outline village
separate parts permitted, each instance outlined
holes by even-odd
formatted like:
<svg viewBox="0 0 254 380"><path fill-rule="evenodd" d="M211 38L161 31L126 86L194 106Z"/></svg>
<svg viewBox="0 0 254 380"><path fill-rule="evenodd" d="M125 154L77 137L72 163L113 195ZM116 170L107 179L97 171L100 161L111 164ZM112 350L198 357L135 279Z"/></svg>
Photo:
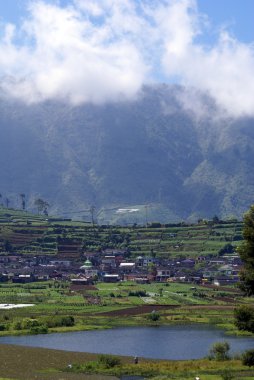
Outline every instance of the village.
<svg viewBox="0 0 254 380"><path fill-rule="evenodd" d="M239 273L241 269L241 261L237 253L225 255L220 257L198 256L196 259L192 258L180 258L166 259L156 258L149 256L138 256L135 258L128 258L128 252L124 250L108 250L102 252L85 252L80 260L76 260L58 257L51 257L47 255L42 255L34 256L18 254L2 254L0 257L0 281L3 282L9 281L15 283L25 283L38 281L59 280L69 281L73 284L80 285L90 285L97 281L106 282L133 281L140 284L155 282L186 282L196 284L211 284L219 286L231 285L236 284L239 280Z"/></svg>

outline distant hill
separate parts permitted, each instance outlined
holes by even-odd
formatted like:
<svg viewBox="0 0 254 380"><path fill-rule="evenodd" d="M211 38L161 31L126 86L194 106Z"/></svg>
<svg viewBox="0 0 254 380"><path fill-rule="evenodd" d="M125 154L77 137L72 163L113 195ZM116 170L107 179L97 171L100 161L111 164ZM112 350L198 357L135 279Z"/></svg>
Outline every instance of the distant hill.
<svg viewBox="0 0 254 380"><path fill-rule="evenodd" d="M32 209L34 200L39 197L48 201L51 206L49 210L53 214L80 216L72 212L89 209L93 204L96 208L95 214L101 223L115 222L138 223L158 220L162 222L213 217L216 213L219 217L240 216L253 203L254 187L254 119L241 119L235 120L218 115L217 109L210 99L201 95L201 105L208 110L205 117L197 118L194 113L182 107L185 90L178 86L145 87L141 95L131 102L112 103L99 106L89 105L74 107L66 104L49 102L28 106L13 100L7 100L2 96L0 103L0 170L2 203L7 196L15 208L20 204L19 193L26 193L28 209ZM90 220L90 215L88 211L83 217Z"/></svg>

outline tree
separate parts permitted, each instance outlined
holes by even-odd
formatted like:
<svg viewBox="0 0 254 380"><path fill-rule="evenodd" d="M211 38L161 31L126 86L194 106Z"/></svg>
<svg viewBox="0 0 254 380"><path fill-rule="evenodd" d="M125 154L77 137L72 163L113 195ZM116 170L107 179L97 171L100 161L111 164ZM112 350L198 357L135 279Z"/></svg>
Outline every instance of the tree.
<svg viewBox="0 0 254 380"><path fill-rule="evenodd" d="M242 364L250 367L253 366L254 366L254 349L250 349L250 350L245 351L242 356Z"/></svg>
<svg viewBox="0 0 254 380"><path fill-rule="evenodd" d="M229 343L225 341L226 342L217 342L213 344L210 350L210 358L216 360L221 361L228 360L229 358L229 354L230 347Z"/></svg>
<svg viewBox="0 0 254 380"><path fill-rule="evenodd" d="M38 213L38 214L42 212L45 214L43 215L48 215L48 209L49 205L48 202L47 202L40 198L39 198L34 201L34 205L37 207Z"/></svg>
<svg viewBox="0 0 254 380"><path fill-rule="evenodd" d="M240 274L240 283L239 285L246 295L250 296L254 294L254 205L252 205L249 210L244 216L243 224L244 222L243 231L243 235L244 241L238 249L240 257L243 262L243 268Z"/></svg>
<svg viewBox="0 0 254 380"><path fill-rule="evenodd" d="M220 220L218 216L216 214L212 219L213 224L217 224L220 223Z"/></svg>
<svg viewBox="0 0 254 380"><path fill-rule="evenodd" d="M254 332L254 308L250 306L246 305L242 305L240 306L234 310L235 324L239 330L243 330L247 331Z"/></svg>
<svg viewBox="0 0 254 380"><path fill-rule="evenodd" d="M148 313L147 317L150 321L155 322L159 320L160 319L160 315L159 312L158 312L154 310L149 314Z"/></svg>
<svg viewBox="0 0 254 380"><path fill-rule="evenodd" d="M26 203L25 199L25 195L26 194L23 193L19 194L21 200L21 204L22 210L25 210Z"/></svg>
<svg viewBox="0 0 254 380"><path fill-rule="evenodd" d="M6 208L9 208L10 201L8 197L6 197L5 200Z"/></svg>

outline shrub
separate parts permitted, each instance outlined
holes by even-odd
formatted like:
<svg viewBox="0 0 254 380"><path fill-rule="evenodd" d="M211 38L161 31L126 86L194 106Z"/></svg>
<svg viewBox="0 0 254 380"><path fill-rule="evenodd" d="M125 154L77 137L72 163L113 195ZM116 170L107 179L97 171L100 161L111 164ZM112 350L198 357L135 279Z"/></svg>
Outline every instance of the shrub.
<svg viewBox="0 0 254 380"><path fill-rule="evenodd" d="M128 294L128 296L145 297L147 295L146 292L147 291L140 290L138 291L130 291Z"/></svg>
<svg viewBox="0 0 254 380"><path fill-rule="evenodd" d="M252 332L254 332L254 308L249 306L243 305L234 310L235 322L235 324L239 330L244 330Z"/></svg>
<svg viewBox="0 0 254 380"><path fill-rule="evenodd" d="M34 326L30 328L30 333L33 334L47 334L48 332L48 327L45 325L40 325L38 326Z"/></svg>
<svg viewBox="0 0 254 380"><path fill-rule="evenodd" d="M154 311L152 311L147 317L149 320L154 322L159 320L160 318L160 314L158 312Z"/></svg>
<svg viewBox="0 0 254 380"><path fill-rule="evenodd" d="M70 327L75 325L75 320L73 316L65 316L67 317L62 317L62 326Z"/></svg>
<svg viewBox="0 0 254 380"><path fill-rule="evenodd" d="M22 330L22 325L21 321L17 321L13 323L13 329L16 330Z"/></svg>
<svg viewBox="0 0 254 380"><path fill-rule="evenodd" d="M229 358L229 354L230 346L228 342L217 342L213 344L209 351L210 355L209 354L210 359L218 360L219 361L228 360Z"/></svg>
<svg viewBox="0 0 254 380"><path fill-rule="evenodd" d="M39 323L37 319L30 318L26 318L22 320L22 329L32 329L30 328L35 327L39 325Z"/></svg>
<svg viewBox="0 0 254 380"><path fill-rule="evenodd" d="M242 364L250 367L253 366L254 366L254 349L250 349L250 350L245 351L242 356Z"/></svg>
<svg viewBox="0 0 254 380"><path fill-rule="evenodd" d="M112 368L121 364L121 360L119 358L112 355L100 355L98 359L99 364L103 365L103 367L108 368Z"/></svg>
<svg viewBox="0 0 254 380"><path fill-rule="evenodd" d="M223 380L233 380L234 378L234 376L231 370L229 369L225 369L221 374L221 376Z"/></svg>
<svg viewBox="0 0 254 380"><path fill-rule="evenodd" d="M62 317L58 316L54 316L50 318L46 318L45 323L48 328L59 327L70 327L75 325L75 320L73 316L64 316Z"/></svg>

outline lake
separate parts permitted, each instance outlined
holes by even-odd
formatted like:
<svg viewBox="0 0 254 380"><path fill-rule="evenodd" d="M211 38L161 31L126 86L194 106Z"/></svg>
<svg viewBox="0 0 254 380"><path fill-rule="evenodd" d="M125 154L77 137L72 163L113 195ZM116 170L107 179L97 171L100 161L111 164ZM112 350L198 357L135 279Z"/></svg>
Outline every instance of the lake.
<svg viewBox="0 0 254 380"><path fill-rule="evenodd" d="M57 333L45 335L39 335L0 337L0 344L13 344L26 346L50 348L71 351L136 356L149 358L162 359L182 360L203 358L207 355L212 344L219 341L227 341L230 345L231 349L231 353L238 353L250 348L254 348L254 338L229 336L226 336L224 331L215 327L206 325L180 325L176 326L142 327L131 327L102 330L98 330L64 333Z"/></svg>

